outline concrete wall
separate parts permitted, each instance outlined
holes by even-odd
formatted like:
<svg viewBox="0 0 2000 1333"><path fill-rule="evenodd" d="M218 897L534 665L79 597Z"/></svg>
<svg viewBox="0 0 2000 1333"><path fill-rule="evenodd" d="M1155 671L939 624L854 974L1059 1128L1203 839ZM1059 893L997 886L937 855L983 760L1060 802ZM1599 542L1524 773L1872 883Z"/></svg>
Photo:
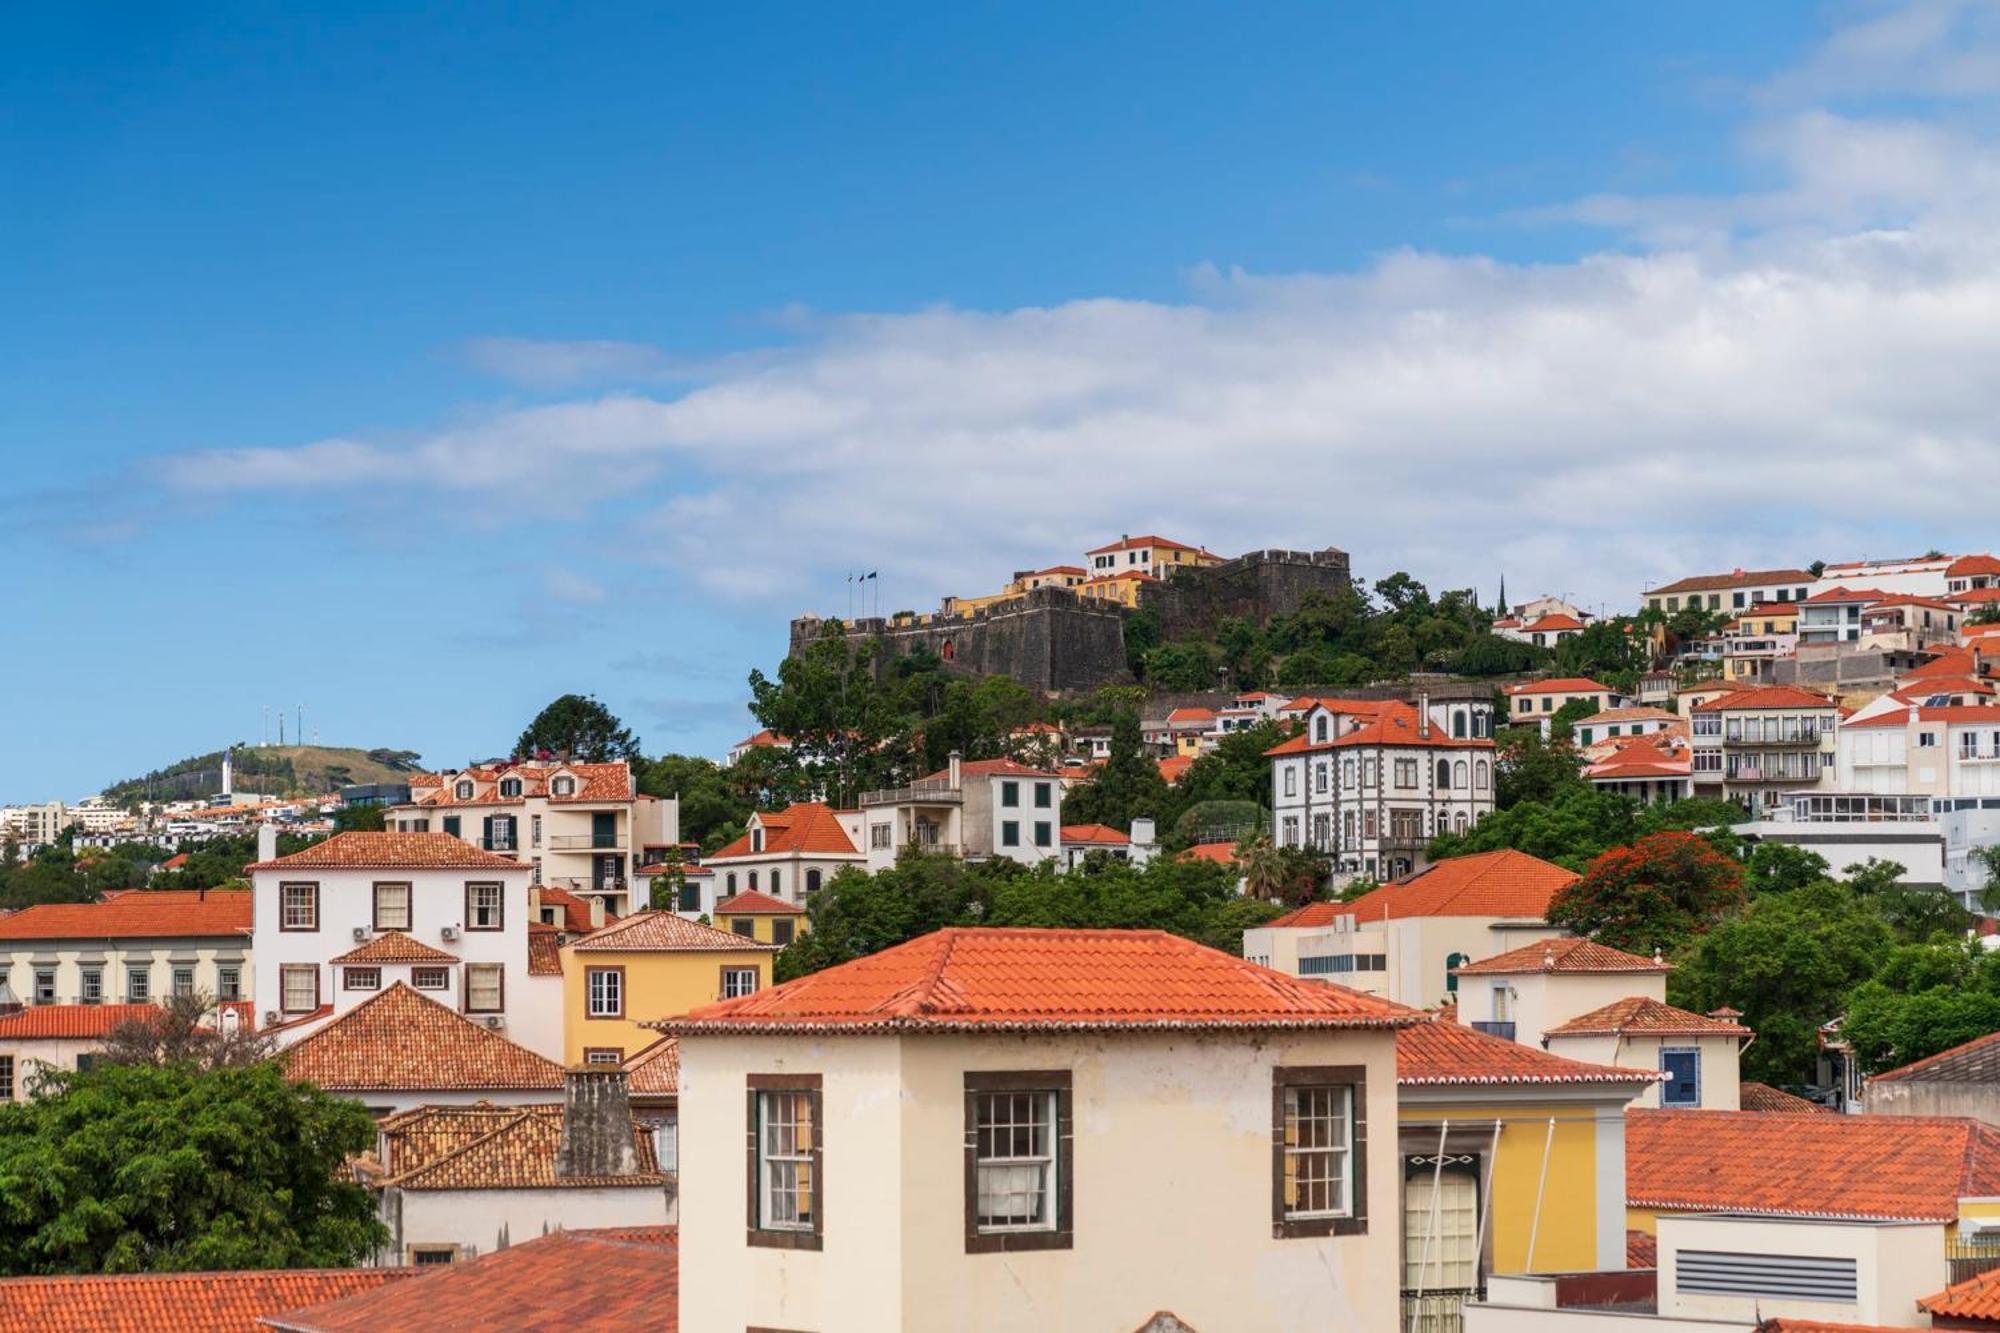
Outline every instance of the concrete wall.
<svg viewBox="0 0 2000 1333"><path fill-rule="evenodd" d="M1940 1223L1858 1225L1777 1220L1764 1221L1698 1215L1661 1218L1658 1228L1660 1313L1687 1318L1794 1318L1902 1328L1929 1327L1930 1319L1916 1308L1916 1300L1941 1290L1950 1282ZM1850 1303L1780 1297L1683 1293L1676 1288L1677 1252L1685 1249L1732 1253L1845 1257L1856 1260L1857 1301Z"/></svg>
<svg viewBox="0 0 2000 1333"><path fill-rule="evenodd" d="M1389 1329L1396 1325L1399 1199L1393 1035L1381 1032L1196 1038L1176 1035L933 1037L737 1038L681 1037L682 1143L720 1146L681 1154L682 1316L688 1329L772 1327L846 1333L880 1330L1133 1330L1164 1309L1198 1329L1264 1330ZM1074 1246L1066 1250L965 1254L963 1073L969 1070L1071 1070L1074 1106ZM1362 1064L1368 1069L1367 1235L1274 1240L1271 1216L1271 1068L1280 1065ZM745 1243L745 1079L749 1073L810 1073L824 1076L825 1247L819 1252L751 1247Z"/></svg>
<svg viewBox="0 0 2000 1333"><path fill-rule="evenodd" d="M534 1239L557 1229L667 1225L675 1220L672 1189L652 1185L617 1188L552 1188L504 1190L386 1190L382 1202L383 1219L391 1228L391 1240L381 1253L383 1263L409 1263L409 1246L456 1245L467 1251L461 1257L470 1258Z"/></svg>
<svg viewBox="0 0 2000 1333"><path fill-rule="evenodd" d="M1966 1083L1907 1079L1883 1082L1870 1080L1864 1087L1864 1111L1870 1114L1971 1117L2000 1127L2000 1083Z"/></svg>
<svg viewBox="0 0 2000 1333"><path fill-rule="evenodd" d="M1647 1070L1660 1070L1662 1049L1698 1049L1700 1110L1740 1110L1740 1047L1738 1038L1722 1036L1696 1038L1608 1034L1549 1038L1548 1053L1583 1062ZM1632 1103L1634 1107L1657 1108L1661 1103L1661 1088L1658 1082L1651 1084Z"/></svg>

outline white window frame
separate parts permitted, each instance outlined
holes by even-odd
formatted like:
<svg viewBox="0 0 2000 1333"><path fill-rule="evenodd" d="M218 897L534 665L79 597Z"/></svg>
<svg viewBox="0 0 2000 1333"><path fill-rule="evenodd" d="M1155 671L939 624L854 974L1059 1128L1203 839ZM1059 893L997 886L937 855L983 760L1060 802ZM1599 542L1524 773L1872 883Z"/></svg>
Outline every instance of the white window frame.
<svg viewBox="0 0 2000 1333"><path fill-rule="evenodd" d="M623 971L616 968L587 968L585 973L587 1016L594 1018L619 1018L624 1016Z"/></svg>

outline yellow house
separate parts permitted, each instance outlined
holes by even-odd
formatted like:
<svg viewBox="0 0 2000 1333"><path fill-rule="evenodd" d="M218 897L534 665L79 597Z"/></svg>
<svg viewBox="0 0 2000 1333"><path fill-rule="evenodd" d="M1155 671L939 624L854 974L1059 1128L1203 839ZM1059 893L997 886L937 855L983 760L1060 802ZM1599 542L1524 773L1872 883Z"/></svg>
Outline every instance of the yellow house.
<svg viewBox="0 0 2000 1333"><path fill-rule="evenodd" d="M1428 1328L1455 1313L1466 1292L1482 1286L1487 1275L1624 1268L1626 1261L1624 1107L1660 1077L1656 1071L1589 1064L1557 1056L1441 1018L1398 1031L1397 1056L1404 1323L1420 1308Z"/></svg>
<svg viewBox="0 0 2000 1333"><path fill-rule="evenodd" d="M783 947L809 928L809 920L805 908L756 891L744 891L736 894L717 904L714 917L717 928L742 938Z"/></svg>
<svg viewBox="0 0 2000 1333"><path fill-rule="evenodd" d="M770 984L774 945L687 920L669 911L643 911L627 916L562 947L565 1061L569 1064L615 1064L651 1045L658 1035L639 1024L683 1014L699 1006L761 990Z"/></svg>
<svg viewBox="0 0 2000 1333"><path fill-rule="evenodd" d="M1138 606L1139 588L1144 584L1158 581L1154 575L1132 571L1092 578L1076 586L1075 592L1084 599L1114 603L1133 608Z"/></svg>

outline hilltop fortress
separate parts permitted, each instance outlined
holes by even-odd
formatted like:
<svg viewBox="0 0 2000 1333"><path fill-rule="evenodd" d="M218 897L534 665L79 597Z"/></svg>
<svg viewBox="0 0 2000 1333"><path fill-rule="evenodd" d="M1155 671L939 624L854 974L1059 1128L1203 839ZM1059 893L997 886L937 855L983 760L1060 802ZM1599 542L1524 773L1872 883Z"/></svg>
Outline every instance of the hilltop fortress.
<svg viewBox="0 0 2000 1333"><path fill-rule="evenodd" d="M1080 692L1129 680L1124 627L1137 615L1157 619L1161 643L1212 636L1223 620L1236 616L1262 623L1297 610L1309 594L1335 595L1351 585L1348 553L1331 547L1315 551L1259 550L1227 560L1157 538L1127 538L1085 556L1099 572L1093 577L1076 565L1016 573L1006 592L983 599L946 599L940 611L858 619L845 627L849 641L880 641L886 649L875 661L878 673L898 658L925 648L960 671L1008 676L1042 693ZM795 655L841 622L809 614L791 622L789 650Z"/></svg>

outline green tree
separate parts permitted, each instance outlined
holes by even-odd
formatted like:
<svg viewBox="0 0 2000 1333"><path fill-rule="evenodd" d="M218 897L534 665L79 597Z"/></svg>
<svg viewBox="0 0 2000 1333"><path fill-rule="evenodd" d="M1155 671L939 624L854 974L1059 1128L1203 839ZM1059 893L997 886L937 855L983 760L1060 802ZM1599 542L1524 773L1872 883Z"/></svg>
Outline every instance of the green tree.
<svg viewBox="0 0 2000 1333"><path fill-rule="evenodd" d="M681 837L710 851L723 844L710 842L711 836L721 830L741 826L755 808L753 795L731 781L731 775L708 758L670 754L648 760L638 788L645 795L678 799Z"/></svg>
<svg viewBox="0 0 2000 1333"><path fill-rule="evenodd" d="M1144 751L1137 714L1127 709L1114 720L1109 756L1093 780L1071 789L1063 798L1061 819L1064 824L1100 823L1128 832L1133 818L1144 817L1158 819L1170 803L1167 786L1154 759Z"/></svg>
<svg viewBox="0 0 2000 1333"><path fill-rule="evenodd" d="M2000 995L1981 990L1966 990L1941 986L1908 995L1894 991L1873 979L1858 986L1849 999L1841 1030L1865 1073L1879 1073L2000 1030Z"/></svg>
<svg viewBox="0 0 2000 1333"><path fill-rule="evenodd" d="M1565 788L1582 787L1580 756L1566 738L1544 739L1536 729L1529 727L1513 728L1500 740L1495 779L1495 807L1503 810L1523 801L1549 802Z"/></svg>
<svg viewBox="0 0 2000 1333"><path fill-rule="evenodd" d="M1578 698L1567 701L1551 718L1550 732L1555 741L1566 743L1573 742L1575 724L1595 714L1599 710L1591 699Z"/></svg>
<svg viewBox="0 0 2000 1333"><path fill-rule="evenodd" d="M514 744L514 755L525 758L544 753L565 755L577 762L643 761L638 738L593 696L564 694L545 707L529 724Z"/></svg>
<svg viewBox="0 0 2000 1333"><path fill-rule="evenodd" d="M386 827L384 811L380 806L344 806L335 812L333 823L335 832L369 831L374 832L384 831Z"/></svg>
<svg viewBox="0 0 2000 1333"><path fill-rule="evenodd" d="M347 1160L375 1146L375 1126L365 1107L286 1080L275 1063L202 1071L188 1065L106 1064L85 1072L53 1072L30 1101L0 1105L0 1271L10 1275L338 1266L357 1264L387 1237L368 1192L355 1178Z"/></svg>
<svg viewBox="0 0 2000 1333"><path fill-rule="evenodd" d="M1616 948L1639 952L1674 948L1704 931L1743 900L1742 869L1693 833L1664 832L1647 835L1632 845L1607 852L1592 862L1580 879L1558 891L1550 903L1548 920Z"/></svg>

